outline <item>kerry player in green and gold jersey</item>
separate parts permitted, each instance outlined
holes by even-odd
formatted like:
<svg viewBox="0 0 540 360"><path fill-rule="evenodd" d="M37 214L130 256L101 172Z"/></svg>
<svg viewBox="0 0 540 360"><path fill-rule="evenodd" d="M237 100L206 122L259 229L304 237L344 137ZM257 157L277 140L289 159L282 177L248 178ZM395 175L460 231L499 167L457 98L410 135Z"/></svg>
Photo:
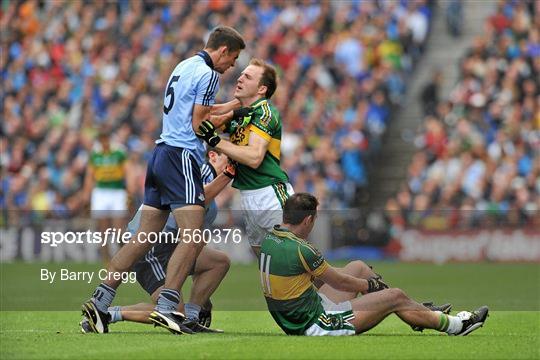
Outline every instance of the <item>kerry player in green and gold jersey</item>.
<svg viewBox="0 0 540 360"><path fill-rule="evenodd" d="M354 276L331 266L324 258L321 253L306 240L312 230L316 220L318 201L314 196L306 193L299 193L291 196L286 202L283 209L283 223L275 227L262 242L259 261L260 279L269 311L276 322L285 333L291 335L324 336L338 336L359 334L372 328L393 312L402 320L413 327L432 329L454 335L466 335L483 325L488 315L488 308L484 306L472 312L463 311L454 316L438 311L434 311L411 299L399 288L389 288L377 275L366 278ZM318 289L313 284L314 278L326 283ZM365 295L357 298L359 292Z"/></svg>
<svg viewBox="0 0 540 360"><path fill-rule="evenodd" d="M92 217L98 220L98 230L103 232L108 228L123 228L127 211L126 168L127 156L125 152L121 147L111 144L110 134L103 130L98 135L98 141L95 145L89 159L87 171L85 179L84 192L87 201L90 200ZM102 258L105 264L109 263L111 257L108 246L100 247Z"/></svg>
<svg viewBox="0 0 540 360"><path fill-rule="evenodd" d="M272 66L259 59L252 59L249 64L242 72L238 79L234 97L239 100L243 107L248 107L252 111L248 116L233 119L222 129L230 134L230 141L223 140L216 134L214 126L208 120L199 127L199 136L209 144L239 163L236 176L232 186L240 190L242 206L244 214L248 239L253 250L258 256L260 245L260 241L273 226L281 222L283 205L286 200L294 191L285 172L280 167L281 154L280 150L282 131L282 121L278 110L271 104L270 99L277 88L276 71Z"/></svg>

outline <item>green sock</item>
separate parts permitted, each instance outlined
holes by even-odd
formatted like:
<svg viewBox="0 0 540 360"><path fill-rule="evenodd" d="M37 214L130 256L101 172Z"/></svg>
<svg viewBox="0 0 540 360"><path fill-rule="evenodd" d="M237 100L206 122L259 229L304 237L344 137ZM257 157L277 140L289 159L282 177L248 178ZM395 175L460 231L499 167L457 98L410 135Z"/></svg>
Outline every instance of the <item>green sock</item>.
<svg viewBox="0 0 540 360"><path fill-rule="evenodd" d="M439 311L440 315L439 327L436 329L442 332L445 332L449 334L455 334L459 333L462 329L463 324L462 319L456 316L447 315Z"/></svg>
<svg viewBox="0 0 540 360"><path fill-rule="evenodd" d="M442 332L446 332L448 328L449 324L449 320L447 315L441 312L440 313L440 318L439 325L436 329Z"/></svg>

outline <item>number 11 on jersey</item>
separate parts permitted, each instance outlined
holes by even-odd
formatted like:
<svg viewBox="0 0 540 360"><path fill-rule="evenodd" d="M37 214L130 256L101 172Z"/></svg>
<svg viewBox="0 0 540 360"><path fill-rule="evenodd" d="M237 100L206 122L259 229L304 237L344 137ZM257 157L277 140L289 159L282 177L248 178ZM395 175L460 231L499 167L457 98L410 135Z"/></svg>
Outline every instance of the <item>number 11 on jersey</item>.
<svg viewBox="0 0 540 360"><path fill-rule="evenodd" d="M271 255L266 255L268 254L261 253L260 256L260 276L262 288L265 296L271 296L270 277L270 273L269 271L270 267Z"/></svg>

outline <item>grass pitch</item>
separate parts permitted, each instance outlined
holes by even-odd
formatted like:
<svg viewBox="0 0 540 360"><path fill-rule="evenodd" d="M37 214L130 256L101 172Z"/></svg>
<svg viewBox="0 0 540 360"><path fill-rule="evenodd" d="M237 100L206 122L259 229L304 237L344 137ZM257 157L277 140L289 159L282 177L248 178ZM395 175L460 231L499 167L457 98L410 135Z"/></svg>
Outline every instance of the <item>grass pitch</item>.
<svg viewBox="0 0 540 360"><path fill-rule="evenodd" d="M111 325L111 333L107 335L81 335L77 326L80 316L79 305L90 293L95 285L76 282L50 285L39 281L40 268L66 268L83 270L96 269L96 265L66 264L0 264L0 359L60 358L111 359L121 358L138 359L258 358L263 359L285 358L306 359L322 358L411 359L540 359L540 271L537 264L453 264L441 266L421 264L379 263L373 265L391 285L404 289L411 297L421 300L451 301L455 310L475 308L486 303L492 310L484 327L466 337L451 337L432 331L415 333L395 316L390 316L377 327L365 334L353 337L327 338L288 337L282 333L265 309L255 266L235 265L214 297L215 310L213 326L224 329L227 333L189 336L174 336L164 330L138 324L121 323ZM136 284L121 287L117 304L140 302L147 298Z"/></svg>

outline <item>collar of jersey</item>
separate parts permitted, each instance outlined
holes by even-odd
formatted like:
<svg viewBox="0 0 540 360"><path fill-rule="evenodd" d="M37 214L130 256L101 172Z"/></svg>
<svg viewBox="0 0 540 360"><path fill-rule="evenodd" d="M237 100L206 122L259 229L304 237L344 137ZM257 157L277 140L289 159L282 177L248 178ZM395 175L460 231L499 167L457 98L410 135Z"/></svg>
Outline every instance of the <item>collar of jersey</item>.
<svg viewBox="0 0 540 360"><path fill-rule="evenodd" d="M274 234L277 234L275 235L286 237L290 239L302 242L305 242L305 240L297 236L289 230L286 228L284 228L279 225L275 225L273 229Z"/></svg>
<svg viewBox="0 0 540 360"><path fill-rule="evenodd" d="M203 58L205 62L212 70L214 69L214 65L212 60L210 56L206 51L202 50L198 52L197 55Z"/></svg>
<svg viewBox="0 0 540 360"><path fill-rule="evenodd" d="M259 98L250 105L250 107L255 108L260 106L267 102L267 99L265 98Z"/></svg>

